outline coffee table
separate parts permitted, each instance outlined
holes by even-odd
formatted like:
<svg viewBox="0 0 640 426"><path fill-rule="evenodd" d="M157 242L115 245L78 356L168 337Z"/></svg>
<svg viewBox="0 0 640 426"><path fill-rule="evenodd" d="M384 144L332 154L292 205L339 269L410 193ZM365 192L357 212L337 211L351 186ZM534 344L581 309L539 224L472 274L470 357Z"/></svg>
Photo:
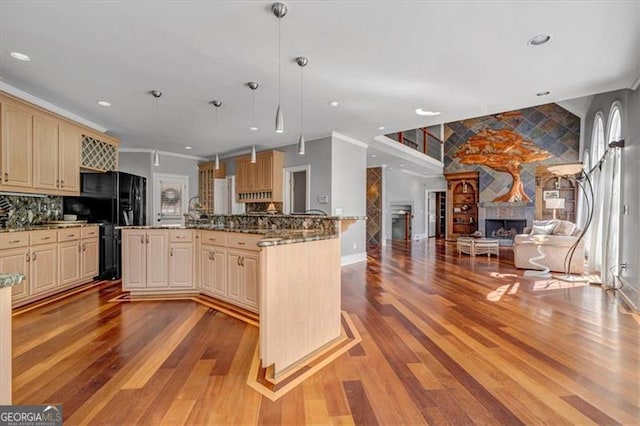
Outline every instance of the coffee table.
<svg viewBox="0 0 640 426"><path fill-rule="evenodd" d="M474 257L477 255L486 254L490 257L493 254L499 257L499 240L495 239L465 237L460 237L456 240L457 246L458 254L464 253Z"/></svg>

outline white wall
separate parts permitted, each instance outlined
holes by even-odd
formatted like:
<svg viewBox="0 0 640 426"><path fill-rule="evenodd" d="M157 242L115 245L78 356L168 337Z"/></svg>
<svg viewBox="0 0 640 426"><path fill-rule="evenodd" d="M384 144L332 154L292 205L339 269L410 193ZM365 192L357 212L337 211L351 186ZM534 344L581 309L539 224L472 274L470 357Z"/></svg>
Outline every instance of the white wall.
<svg viewBox="0 0 640 426"><path fill-rule="evenodd" d="M366 145L334 134L332 138L331 185L331 214L350 216L366 216L366 177L367 157ZM342 235L341 252L343 264L366 260L366 220L358 220Z"/></svg>
<svg viewBox="0 0 640 426"><path fill-rule="evenodd" d="M120 171L133 174L147 178L147 220L148 224L153 224L152 212L153 176L154 173L172 174L188 176L189 179L188 198L198 195L198 165L199 161L195 159L161 154L160 157L160 167L153 166L152 152L125 152L119 153L119 167Z"/></svg>
<svg viewBox="0 0 640 426"><path fill-rule="evenodd" d="M585 149L589 149L591 142L594 116L600 110L604 115L606 125L611 105L614 101L621 101L623 110L623 136L627 146L622 150L621 183L621 204L628 206L629 211L628 215L622 215L620 232L621 242L620 261L630 264L630 268L622 273L626 283L621 290L630 301L640 310L640 194L638 187L640 180L640 91L620 90L594 96L588 109L585 119Z"/></svg>

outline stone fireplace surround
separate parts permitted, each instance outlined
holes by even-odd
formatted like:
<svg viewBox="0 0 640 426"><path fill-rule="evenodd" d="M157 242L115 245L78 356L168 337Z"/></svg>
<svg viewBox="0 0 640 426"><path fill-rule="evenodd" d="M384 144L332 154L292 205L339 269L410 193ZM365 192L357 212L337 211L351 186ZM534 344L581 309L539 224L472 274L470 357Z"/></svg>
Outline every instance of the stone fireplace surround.
<svg viewBox="0 0 640 426"><path fill-rule="evenodd" d="M535 206L533 202L514 202L510 203L504 202L480 202L478 212L478 227L484 236L491 239L491 236L486 235L486 219L513 220L522 220L526 221L526 227L531 227L533 223L535 212ZM506 239L501 239L500 245L512 245L512 240Z"/></svg>

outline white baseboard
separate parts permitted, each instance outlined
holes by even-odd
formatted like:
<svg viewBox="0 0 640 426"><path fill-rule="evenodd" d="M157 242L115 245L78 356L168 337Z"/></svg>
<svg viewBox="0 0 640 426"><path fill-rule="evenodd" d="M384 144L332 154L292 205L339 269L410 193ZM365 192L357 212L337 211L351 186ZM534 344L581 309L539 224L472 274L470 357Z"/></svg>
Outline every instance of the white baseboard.
<svg viewBox="0 0 640 426"><path fill-rule="evenodd" d="M367 259L367 253L365 252L360 252L362 253L357 253L349 255L343 256L341 258L341 266L345 266L361 262L365 262Z"/></svg>

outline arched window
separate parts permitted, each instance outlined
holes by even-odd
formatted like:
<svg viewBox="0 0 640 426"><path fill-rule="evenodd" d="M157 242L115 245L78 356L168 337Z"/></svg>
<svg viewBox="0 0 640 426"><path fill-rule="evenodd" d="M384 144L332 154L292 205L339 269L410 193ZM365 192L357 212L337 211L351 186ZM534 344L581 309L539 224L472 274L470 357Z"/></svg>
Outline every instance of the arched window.
<svg viewBox="0 0 640 426"><path fill-rule="evenodd" d="M622 130L621 111L621 107L620 103L616 101L612 106L609 116L609 121L608 130L609 128L607 144L613 141L617 141L622 139Z"/></svg>
<svg viewBox="0 0 640 426"><path fill-rule="evenodd" d="M598 112L594 119L592 135L591 146L591 161L594 165L600 160L603 155L605 151L605 130L603 112Z"/></svg>

